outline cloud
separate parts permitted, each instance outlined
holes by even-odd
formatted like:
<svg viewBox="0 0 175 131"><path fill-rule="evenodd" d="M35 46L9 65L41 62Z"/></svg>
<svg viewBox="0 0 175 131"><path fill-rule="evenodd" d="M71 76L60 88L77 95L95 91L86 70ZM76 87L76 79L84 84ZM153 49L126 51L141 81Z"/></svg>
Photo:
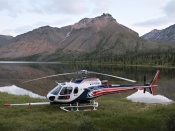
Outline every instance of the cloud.
<svg viewBox="0 0 175 131"><path fill-rule="evenodd" d="M63 0L64 1L56 0L52 0L50 4L50 5L47 6L47 8L51 8L51 9L47 11L54 12L59 12L67 14L78 14L85 13L88 9L89 11L87 4L86 6L86 2L83 0L75 0L77 1L73 0L65 0L67 1Z"/></svg>
<svg viewBox="0 0 175 131"><path fill-rule="evenodd" d="M0 11L5 13L9 16L11 16L16 17L22 13L28 13L45 14L70 14L68 15L75 14L81 14L89 10L85 0L48 0L11 0L1 0L0 3Z"/></svg>
<svg viewBox="0 0 175 131"><path fill-rule="evenodd" d="M16 27L12 29L1 29L0 30L2 30L2 34L10 35L14 36L18 36L17 35L25 33L29 31L33 31L32 30L40 27L50 25L48 26L55 27L62 27L73 23L68 23L72 20L69 18L65 18L63 19L58 19L54 21L49 22L49 21L47 22L39 21L30 25L21 25Z"/></svg>
<svg viewBox="0 0 175 131"><path fill-rule="evenodd" d="M175 21L175 18L170 18L166 16L162 17L158 17L160 18L151 19L143 22L133 24L133 26L143 27L147 26L145 27L150 27L161 26L172 23L172 21Z"/></svg>
<svg viewBox="0 0 175 131"><path fill-rule="evenodd" d="M162 8L162 12L165 14L162 16L157 18L151 19L141 22L133 24L133 26L137 26L142 27L147 26L149 27L162 26L170 24L174 24L175 18L175 1L173 0L171 0Z"/></svg>
<svg viewBox="0 0 175 131"><path fill-rule="evenodd" d="M168 1L170 2L163 8L165 13L166 13L167 18L168 16L171 17L175 17L175 1L174 0L170 0L172 1Z"/></svg>
<svg viewBox="0 0 175 131"><path fill-rule="evenodd" d="M70 22L72 22L72 19L68 18L63 18L65 19L59 19L49 22L47 22L39 21L33 24L34 27L39 27L48 25L54 27L58 27L58 28L69 25L70 24L74 24Z"/></svg>
<svg viewBox="0 0 175 131"><path fill-rule="evenodd" d="M94 0L90 1L94 4L94 7L92 12L96 14L102 13L100 14L104 13L108 12L108 11L110 8L110 4L112 3L111 0L106 1L98 0Z"/></svg>
<svg viewBox="0 0 175 131"><path fill-rule="evenodd" d="M14 1L6 0L0 0L0 12L2 12L8 15L9 16L14 17L18 16L16 15L23 12L24 11L20 8L22 8L23 2L24 1L18 0L12 0Z"/></svg>

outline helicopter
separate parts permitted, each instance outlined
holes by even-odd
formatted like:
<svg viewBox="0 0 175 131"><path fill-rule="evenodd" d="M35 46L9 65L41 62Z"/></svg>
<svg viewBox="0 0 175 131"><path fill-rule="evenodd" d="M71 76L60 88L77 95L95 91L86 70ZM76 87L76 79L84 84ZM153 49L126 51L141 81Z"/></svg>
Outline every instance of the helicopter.
<svg viewBox="0 0 175 131"><path fill-rule="evenodd" d="M78 74L82 76L81 78L78 78L73 81L60 83L56 82L57 86L50 91L49 92L46 96L46 98L50 101L48 102L29 103L17 104L4 104L4 106L12 106L33 105L41 105L62 104L63 106L59 107L63 110L69 112L76 110L74 111L79 111L79 108L86 107L86 108L91 107L92 107L95 111L98 106L98 102L95 101L95 98L105 95L111 94L114 93L118 93L130 90L135 90L133 89L139 90L143 90L144 94L148 88L151 94L155 94L155 90L154 88L159 85L155 85L157 80L160 73L160 69L159 71L158 69L155 75L152 79L150 83L146 83L146 76L144 76L144 84L137 84L117 85L113 85L108 83L108 80L99 80L101 79L95 77L89 78L88 79L87 74L95 74L112 77L131 82L135 82L137 81L133 80L108 74L101 73L97 72L84 70L80 70L80 71L68 73L59 74L42 77L26 81L24 83L43 79L58 76L69 75L74 74Z"/></svg>

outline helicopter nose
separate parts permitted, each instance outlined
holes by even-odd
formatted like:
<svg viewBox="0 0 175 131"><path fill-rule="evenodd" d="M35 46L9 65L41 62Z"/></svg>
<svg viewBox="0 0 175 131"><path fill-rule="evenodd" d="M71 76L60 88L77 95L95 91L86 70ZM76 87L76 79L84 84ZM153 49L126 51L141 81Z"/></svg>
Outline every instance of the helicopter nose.
<svg viewBox="0 0 175 131"><path fill-rule="evenodd" d="M47 100L48 98L50 101L54 101L55 97L55 96L49 93L50 94L47 94L46 98L47 96Z"/></svg>
<svg viewBox="0 0 175 131"><path fill-rule="evenodd" d="M50 96L49 99L50 101L54 101L55 97L56 96Z"/></svg>

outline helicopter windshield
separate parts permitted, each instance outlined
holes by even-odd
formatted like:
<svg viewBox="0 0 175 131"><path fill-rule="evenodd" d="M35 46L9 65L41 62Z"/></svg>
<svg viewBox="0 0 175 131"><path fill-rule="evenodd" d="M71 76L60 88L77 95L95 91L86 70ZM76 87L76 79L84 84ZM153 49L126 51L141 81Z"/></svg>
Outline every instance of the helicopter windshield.
<svg viewBox="0 0 175 131"><path fill-rule="evenodd" d="M56 95L59 93L59 92L62 86L60 85L59 85L50 93Z"/></svg>

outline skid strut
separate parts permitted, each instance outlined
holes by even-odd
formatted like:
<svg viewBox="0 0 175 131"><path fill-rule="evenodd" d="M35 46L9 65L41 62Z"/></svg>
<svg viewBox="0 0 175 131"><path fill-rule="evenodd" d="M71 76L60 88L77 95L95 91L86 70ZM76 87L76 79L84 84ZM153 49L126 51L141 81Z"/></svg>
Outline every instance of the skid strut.
<svg viewBox="0 0 175 131"><path fill-rule="evenodd" d="M98 106L98 102L93 101L91 104L82 104L82 105L77 102L76 104L71 104L68 106L61 106L60 108L65 111L67 112L78 111L79 111L79 107L80 108L93 107L93 110L98 110L96 109ZM88 110L83 110L86 111Z"/></svg>

